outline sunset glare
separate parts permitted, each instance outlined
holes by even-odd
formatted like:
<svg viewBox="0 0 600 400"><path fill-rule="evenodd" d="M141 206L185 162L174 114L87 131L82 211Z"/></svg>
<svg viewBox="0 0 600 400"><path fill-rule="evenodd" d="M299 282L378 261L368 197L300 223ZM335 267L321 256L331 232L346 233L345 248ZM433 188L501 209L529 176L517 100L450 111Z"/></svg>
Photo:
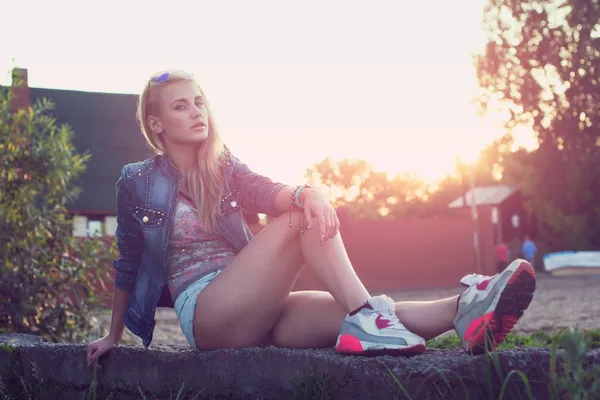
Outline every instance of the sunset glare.
<svg viewBox="0 0 600 400"><path fill-rule="evenodd" d="M305 169L327 157L364 159L390 174L413 172L432 182L452 171L457 157L472 161L480 149L504 133L499 116L478 117L471 101L477 83L470 55L481 50L484 40L480 22L484 0L411 2L308 1L297 3L277 1L228 2L206 1L159 3L111 0L98 3L23 1L0 6L4 17L1 27L0 68L2 85L10 82L8 74L13 65L29 69L29 86L101 92L138 93L146 78L156 71L172 68L187 69L195 74L211 102L224 139L231 149L255 170L290 185L303 181ZM20 14L27 9L26 17L9 18L5 16Z"/></svg>

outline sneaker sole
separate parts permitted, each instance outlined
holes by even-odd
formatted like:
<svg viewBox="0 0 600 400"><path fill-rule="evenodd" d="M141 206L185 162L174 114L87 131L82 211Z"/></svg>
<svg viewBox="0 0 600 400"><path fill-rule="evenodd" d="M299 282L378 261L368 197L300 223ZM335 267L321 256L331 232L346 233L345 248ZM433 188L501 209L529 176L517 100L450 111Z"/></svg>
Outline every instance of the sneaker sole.
<svg viewBox="0 0 600 400"><path fill-rule="evenodd" d="M355 337L349 334L343 334L338 337L336 347L336 351L340 353L358 355L371 355L375 356L380 355L401 355L405 356L421 354L425 351L425 345L421 344L410 346L398 346L362 341Z"/></svg>
<svg viewBox="0 0 600 400"><path fill-rule="evenodd" d="M500 292L500 297L496 306L491 308L481 317L473 321L466 329L463 340L466 341L465 349L474 354L480 354L486 351L486 341L488 350L492 350L502 343L531 303L536 286L536 274L530 263L525 261L521 261L504 287Z"/></svg>

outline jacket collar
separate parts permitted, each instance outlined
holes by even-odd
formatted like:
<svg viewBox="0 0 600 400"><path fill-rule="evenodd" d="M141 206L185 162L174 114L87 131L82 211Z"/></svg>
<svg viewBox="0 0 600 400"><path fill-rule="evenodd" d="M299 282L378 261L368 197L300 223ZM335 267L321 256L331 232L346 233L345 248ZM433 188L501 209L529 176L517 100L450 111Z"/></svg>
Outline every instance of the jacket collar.
<svg viewBox="0 0 600 400"><path fill-rule="evenodd" d="M163 154L159 156L165 173L167 177L175 183L178 183L182 176L180 172L175 166L170 156Z"/></svg>

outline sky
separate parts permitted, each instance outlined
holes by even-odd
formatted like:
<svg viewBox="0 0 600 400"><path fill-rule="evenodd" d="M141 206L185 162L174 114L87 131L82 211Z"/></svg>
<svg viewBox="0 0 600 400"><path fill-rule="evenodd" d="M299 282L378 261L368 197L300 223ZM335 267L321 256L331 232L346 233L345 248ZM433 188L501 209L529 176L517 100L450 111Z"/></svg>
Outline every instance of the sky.
<svg viewBox="0 0 600 400"><path fill-rule="evenodd" d="M484 40L481 23L484 0L465 0L458 2L435 0L424 2L330 0L294 2L281 0L160 2L107 0L101 2L22 0L0 5L0 83L8 85L10 70L15 66L28 69L30 87L138 94L150 74L166 69L185 69L195 74L212 106L222 136L233 152L253 169L283 183L295 184L303 182L305 169L327 157L364 159L390 174L413 172L432 182L452 171L457 156L473 161L480 149L504 133L498 114L480 118L471 102L477 83L470 55L481 51Z"/></svg>

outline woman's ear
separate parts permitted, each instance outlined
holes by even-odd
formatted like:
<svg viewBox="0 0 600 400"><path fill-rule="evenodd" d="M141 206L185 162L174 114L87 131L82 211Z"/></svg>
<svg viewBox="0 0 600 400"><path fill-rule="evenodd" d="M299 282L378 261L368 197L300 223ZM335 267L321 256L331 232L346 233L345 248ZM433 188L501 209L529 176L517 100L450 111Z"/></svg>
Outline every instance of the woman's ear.
<svg viewBox="0 0 600 400"><path fill-rule="evenodd" d="M161 124L157 117L152 116L148 116L148 124L152 132L152 133L157 135L162 133L163 129Z"/></svg>

